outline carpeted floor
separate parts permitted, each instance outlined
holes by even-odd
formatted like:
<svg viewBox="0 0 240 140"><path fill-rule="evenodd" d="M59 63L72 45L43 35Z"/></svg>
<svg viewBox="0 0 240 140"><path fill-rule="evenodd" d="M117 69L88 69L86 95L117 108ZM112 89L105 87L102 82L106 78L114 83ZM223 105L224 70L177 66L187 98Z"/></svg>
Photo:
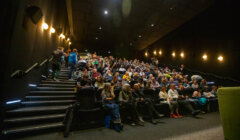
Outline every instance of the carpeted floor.
<svg viewBox="0 0 240 140"><path fill-rule="evenodd" d="M68 138L64 138L62 133L52 133L34 136L21 138L18 140L64 140L121 140L158 140L162 139L173 140L177 139L178 140L224 140L223 131L221 125L219 113L214 112L209 114L199 115L198 119L190 117L190 116L179 119L163 118L159 121L162 121L156 125L146 122L144 127L138 126L133 127L128 125L124 125L124 131L118 133L113 130L105 128L91 129L87 130L83 130L71 132L70 136Z"/></svg>

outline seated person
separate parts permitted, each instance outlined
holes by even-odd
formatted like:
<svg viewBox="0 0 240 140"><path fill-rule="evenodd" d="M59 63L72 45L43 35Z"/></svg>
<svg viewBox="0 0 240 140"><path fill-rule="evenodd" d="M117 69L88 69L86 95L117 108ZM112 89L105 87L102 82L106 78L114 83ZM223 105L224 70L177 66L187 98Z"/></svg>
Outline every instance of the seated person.
<svg viewBox="0 0 240 140"><path fill-rule="evenodd" d="M115 75L112 80L111 83L115 89L115 87L122 87L122 85L120 81L119 82L118 77L119 76Z"/></svg>
<svg viewBox="0 0 240 140"><path fill-rule="evenodd" d="M202 113L205 113L206 109L206 106L205 106L207 103L207 99L203 97L203 93L202 88L198 88L197 90L193 92L192 98L197 99L196 101L198 106L201 110Z"/></svg>
<svg viewBox="0 0 240 140"><path fill-rule="evenodd" d="M190 88L189 82L188 82L187 78L184 78L184 88Z"/></svg>
<svg viewBox="0 0 240 140"><path fill-rule="evenodd" d="M104 75L106 82L111 82L112 80L112 72L109 70L108 69L105 75Z"/></svg>
<svg viewBox="0 0 240 140"><path fill-rule="evenodd" d="M131 76L130 77L128 72L126 72L123 76L123 78L122 79L128 82L130 82Z"/></svg>
<svg viewBox="0 0 240 140"><path fill-rule="evenodd" d="M201 88L204 90L205 88L209 88L208 87L206 79L202 79L199 86Z"/></svg>
<svg viewBox="0 0 240 140"><path fill-rule="evenodd" d="M95 84L93 85L99 89L103 89L104 87L104 83L103 79L101 75L100 74L97 78Z"/></svg>
<svg viewBox="0 0 240 140"><path fill-rule="evenodd" d="M188 100L183 100L182 97L183 99L183 95L181 96L179 96L178 91L177 92L175 84L171 84L168 93L169 98L172 98L173 100L177 100L179 104L183 105L184 107L188 109L188 112L189 110L194 118L200 111L198 110L194 110L194 109Z"/></svg>
<svg viewBox="0 0 240 140"><path fill-rule="evenodd" d="M101 75L100 74L97 70L98 69L93 69L93 71L92 75L94 79L98 79L96 78Z"/></svg>
<svg viewBox="0 0 240 140"><path fill-rule="evenodd" d="M156 88L160 88L160 84L156 81L155 77L152 77L151 82L151 86L155 91Z"/></svg>
<svg viewBox="0 0 240 140"><path fill-rule="evenodd" d="M168 94L166 92L166 88L164 87L163 86L160 92L160 96L161 95L161 93L164 98L164 95L166 100L166 96L169 103L170 111L171 111L170 113L170 117L173 118L181 118L183 117L179 114L178 107L178 101L177 101L180 97L176 89L175 90L175 86L173 83L170 87L169 92L168 90ZM175 110L176 114L175 116L174 112ZM167 96L165 95L167 94Z"/></svg>
<svg viewBox="0 0 240 140"><path fill-rule="evenodd" d="M217 97L213 94L211 94L213 93L208 91L208 87L205 87L203 92L203 96L207 98L210 98Z"/></svg>
<svg viewBox="0 0 240 140"><path fill-rule="evenodd" d="M114 123L120 123L121 121L120 122L119 106L115 103L114 102L115 95L111 87L111 84L110 83L106 83L103 90L101 94L102 96L103 103L106 108L110 109L112 114Z"/></svg>
<svg viewBox="0 0 240 140"><path fill-rule="evenodd" d="M129 84L124 84L126 85L123 85L122 89L119 95L119 101L120 101L122 106L124 106L128 109L129 109L131 117L131 125L135 126L137 122L139 124L141 123L140 120L141 122L140 116L137 110L137 105L134 98L132 94L132 92L131 88Z"/></svg>
<svg viewBox="0 0 240 140"><path fill-rule="evenodd" d="M91 79L90 81L88 75L84 75L83 78L78 78L77 83L77 87L80 88L85 87L92 86Z"/></svg>
<svg viewBox="0 0 240 140"><path fill-rule="evenodd" d="M212 86L212 88L211 93L216 96L214 97L217 97L217 87L216 86Z"/></svg>
<svg viewBox="0 0 240 140"><path fill-rule="evenodd" d="M196 79L194 79L192 85L190 86L194 89L198 89L199 86Z"/></svg>

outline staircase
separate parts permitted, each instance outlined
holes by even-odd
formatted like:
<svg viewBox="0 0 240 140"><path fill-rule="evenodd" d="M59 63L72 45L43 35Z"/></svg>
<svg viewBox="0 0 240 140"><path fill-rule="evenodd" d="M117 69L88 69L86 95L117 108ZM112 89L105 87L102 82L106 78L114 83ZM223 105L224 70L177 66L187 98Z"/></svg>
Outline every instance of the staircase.
<svg viewBox="0 0 240 140"><path fill-rule="evenodd" d="M69 105L75 102L75 93L74 89L76 81L68 81L68 74L69 70L63 67L59 76L59 82L54 81L50 78L41 81L37 87L31 87L29 93L21 103L21 107L13 110L6 111L6 116L3 122L3 128L2 135L7 136L11 136L22 135L41 132L56 131L60 131L63 127L63 120L65 116L66 109L70 106Z"/></svg>

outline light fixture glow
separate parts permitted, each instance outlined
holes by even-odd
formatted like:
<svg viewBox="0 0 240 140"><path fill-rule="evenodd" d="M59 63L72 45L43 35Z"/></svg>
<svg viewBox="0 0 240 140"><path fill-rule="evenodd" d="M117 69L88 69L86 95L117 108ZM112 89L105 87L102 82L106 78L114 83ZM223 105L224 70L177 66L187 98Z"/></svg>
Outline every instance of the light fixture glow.
<svg viewBox="0 0 240 140"><path fill-rule="evenodd" d="M69 46L70 45L73 43L69 42Z"/></svg>
<svg viewBox="0 0 240 140"><path fill-rule="evenodd" d="M55 30L52 26L50 30L51 33L55 33Z"/></svg>
<svg viewBox="0 0 240 140"><path fill-rule="evenodd" d="M151 24L151 27L154 27L154 24Z"/></svg>
<svg viewBox="0 0 240 140"><path fill-rule="evenodd" d="M67 41L70 41L70 38L67 38Z"/></svg>
<svg viewBox="0 0 240 140"><path fill-rule="evenodd" d="M12 100L14 101L9 101L5 103L7 104L11 104L21 102L21 100Z"/></svg>
<svg viewBox="0 0 240 140"><path fill-rule="evenodd" d="M145 54L146 58L148 55L148 53L146 51Z"/></svg>
<svg viewBox="0 0 240 140"><path fill-rule="evenodd" d="M182 51L180 55L183 59L184 56L184 53Z"/></svg>
<svg viewBox="0 0 240 140"><path fill-rule="evenodd" d="M100 30L103 28L100 26L99 29Z"/></svg>
<svg viewBox="0 0 240 140"><path fill-rule="evenodd" d="M157 54L156 50L152 53L155 55Z"/></svg>
<svg viewBox="0 0 240 140"><path fill-rule="evenodd" d="M94 39L98 40L98 37L97 37Z"/></svg>
<svg viewBox="0 0 240 140"><path fill-rule="evenodd" d="M108 14L108 10L104 10L104 14L107 15Z"/></svg>
<svg viewBox="0 0 240 140"><path fill-rule="evenodd" d="M141 38L143 36L140 35L137 37Z"/></svg>
<svg viewBox="0 0 240 140"><path fill-rule="evenodd" d="M34 84L29 84L30 87L36 87L38 85Z"/></svg>
<svg viewBox="0 0 240 140"><path fill-rule="evenodd" d="M218 59L221 63L223 60L223 56L219 56Z"/></svg>
<svg viewBox="0 0 240 140"><path fill-rule="evenodd" d="M175 57L176 53L175 55L175 51L174 53L173 51L172 56Z"/></svg>
<svg viewBox="0 0 240 140"><path fill-rule="evenodd" d="M203 60L207 60L207 55L205 54L202 56Z"/></svg>
<svg viewBox="0 0 240 140"><path fill-rule="evenodd" d="M42 23L42 29L47 30L49 27L47 23Z"/></svg>
<svg viewBox="0 0 240 140"><path fill-rule="evenodd" d="M162 51L160 49L159 54L160 55L162 55Z"/></svg>
<svg viewBox="0 0 240 140"><path fill-rule="evenodd" d="M65 37L66 36L61 33L60 35L61 36L59 37L64 39Z"/></svg>

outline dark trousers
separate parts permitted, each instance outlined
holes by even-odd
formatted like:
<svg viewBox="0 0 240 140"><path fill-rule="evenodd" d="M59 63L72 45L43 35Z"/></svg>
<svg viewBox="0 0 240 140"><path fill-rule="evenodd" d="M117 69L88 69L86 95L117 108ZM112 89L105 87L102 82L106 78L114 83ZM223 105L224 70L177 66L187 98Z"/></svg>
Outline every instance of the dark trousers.
<svg viewBox="0 0 240 140"><path fill-rule="evenodd" d="M150 118L153 118L153 114L154 116L153 112L154 113L158 114L158 112L154 107L153 101L149 98L145 98L143 101L139 101L138 104L138 105L142 106L146 106L148 111L148 116L149 114Z"/></svg>
<svg viewBox="0 0 240 140"><path fill-rule="evenodd" d="M105 106L106 107L111 110L111 112L115 120L119 120L119 115L120 117L119 112L119 106L115 103L106 103Z"/></svg>
<svg viewBox="0 0 240 140"><path fill-rule="evenodd" d="M73 78L72 77L73 72L75 68L74 66L76 65L72 63L69 63L70 70L69 75L69 79Z"/></svg>
<svg viewBox="0 0 240 140"><path fill-rule="evenodd" d="M133 121L137 121L139 116L139 114L137 110L137 103L133 101L129 102L123 102L121 103L121 107L126 109L127 112L128 113L126 114L131 116L131 120Z"/></svg>
<svg viewBox="0 0 240 140"><path fill-rule="evenodd" d="M190 103L189 101L185 100L178 100L178 103L187 109L188 111L193 112L194 110L194 109Z"/></svg>
<svg viewBox="0 0 240 140"><path fill-rule="evenodd" d="M53 62L52 65L52 72L53 70L52 74L52 78L58 78L60 72L61 66L61 62Z"/></svg>

